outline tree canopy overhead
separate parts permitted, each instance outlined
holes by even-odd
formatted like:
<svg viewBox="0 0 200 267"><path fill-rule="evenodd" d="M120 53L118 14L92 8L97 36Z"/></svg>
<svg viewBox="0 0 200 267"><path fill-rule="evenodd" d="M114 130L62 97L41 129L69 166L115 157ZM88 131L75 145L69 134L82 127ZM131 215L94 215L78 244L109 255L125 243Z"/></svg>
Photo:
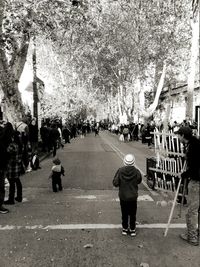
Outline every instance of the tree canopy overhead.
<svg viewBox="0 0 200 267"><path fill-rule="evenodd" d="M45 0L3 0L0 9L0 70L1 86L8 104L15 106L22 110L20 97L17 86L25 63L30 54L30 46L34 36L36 39L38 75L58 93L65 95L65 106L68 107L72 97L74 106L87 105L87 94L77 95L74 91L79 93L87 91L94 98L94 102L98 100L100 105L104 100L104 105L113 112L112 117L116 118L125 114L133 118L134 115L141 116L152 115L159 101L159 96L163 86L170 86L176 82L187 81L190 58L190 51L192 36L191 17L197 18L198 1L177 1L173 0L163 1L154 0L150 1L106 0L78 0L80 1L62 0L49 1ZM146 97L146 92L152 92L156 97L154 101ZM54 105L61 105L58 103L54 100ZM83 99L81 105L79 99Z"/></svg>

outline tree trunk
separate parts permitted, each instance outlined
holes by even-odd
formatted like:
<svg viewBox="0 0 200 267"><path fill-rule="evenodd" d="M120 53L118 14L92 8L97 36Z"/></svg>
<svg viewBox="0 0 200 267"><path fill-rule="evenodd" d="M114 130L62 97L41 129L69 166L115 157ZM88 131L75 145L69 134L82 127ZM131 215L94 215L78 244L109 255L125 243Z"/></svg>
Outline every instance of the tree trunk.
<svg viewBox="0 0 200 267"><path fill-rule="evenodd" d="M5 3L6 1L3 0L0 6L0 88L3 93L5 101L5 115L7 112L7 118L8 116L10 121L14 121L24 115L24 110L20 94L18 88L19 79L20 79L26 60L28 48L29 46L30 36L28 33L24 33L23 36L18 44L18 48L13 54L9 62L8 60L4 46L4 42L2 39L2 25L4 17ZM28 25L26 22L23 28L27 30Z"/></svg>
<svg viewBox="0 0 200 267"><path fill-rule="evenodd" d="M18 121L22 119L24 114L24 108L22 104L21 96L18 90L18 83L16 82L14 77L10 77L9 81L8 82L3 84L2 86L2 90L4 94L5 108L4 112L6 113L4 115L7 120L8 120L12 123Z"/></svg>
<svg viewBox="0 0 200 267"><path fill-rule="evenodd" d="M140 105L141 115L148 118L149 117L152 115L156 108L157 107L159 98L164 84L164 82L166 71L166 65L164 62L163 69L160 79L159 84L158 83L156 94L153 102L146 111L144 108L144 93L141 89L140 96L140 100L143 102L140 102ZM143 107L143 111L142 109Z"/></svg>
<svg viewBox="0 0 200 267"><path fill-rule="evenodd" d="M119 119L122 115L121 102L120 91L118 87L117 99L119 112Z"/></svg>
<svg viewBox="0 0 200 267"><path fill-rule="evenodd" d="M199 36L199 13L197 13L197 15L196 19L191 20L192 31L192 35L191 54L189 67L188 82L187 92L186 111L186 117L188 120L192 120L193 118L193 98L195 81L196 65L196 61L197 63L199 48L198 50Z"/></svg>

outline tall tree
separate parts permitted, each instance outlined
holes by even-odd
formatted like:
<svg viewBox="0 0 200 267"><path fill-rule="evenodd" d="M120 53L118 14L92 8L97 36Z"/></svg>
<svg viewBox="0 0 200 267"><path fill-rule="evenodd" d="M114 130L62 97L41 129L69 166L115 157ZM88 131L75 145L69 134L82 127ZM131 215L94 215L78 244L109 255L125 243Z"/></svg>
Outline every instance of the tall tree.
<svg viewBox="0 0 200 267"><path fill-rule="evenodd" d="M194 108L193 104L195 81L195 77L197 69L197 61L199 57L199 0L193 0L192 2L191 15L191 25L192 33L191 44L190 59L189 66L187 83L188 83L187 91L186 112L186 117L187 119L192 121L194 118Z"/></svg>
<svg viewBox="0 0 200 267"><path fill-rule="evenodd" d="M0 6L0 80L1 82L0 87L4 94L5 104L8 108L15 111L10 114L16 114L17 118L21 114L23 114L23 107L18 89L18 84L26 59L30 37L30 29L31 25L30 16L30 11L25 9L22 2L18 1L16 5L9 1L3 0ZM18 11L16 14L16 8Z"/></svg>
<svg viewBox="0 0 200 267"><path fill-rule="evenodd" d="M5 103L8 109L14 110L14 112L7 112L7 114L12 114L14 120L19 119L24 112L20 94L18 90L18 85L26 60L29 44L32 37L37 35L42 31L46 37L55 40L55 33L64 20L65 22L69 18L71 3L65 2L61 0L56 0L52 3L46 0L37 1L29 0L2 0L0 6L0 79L1 83L0 87L4 94Z"/></svg>

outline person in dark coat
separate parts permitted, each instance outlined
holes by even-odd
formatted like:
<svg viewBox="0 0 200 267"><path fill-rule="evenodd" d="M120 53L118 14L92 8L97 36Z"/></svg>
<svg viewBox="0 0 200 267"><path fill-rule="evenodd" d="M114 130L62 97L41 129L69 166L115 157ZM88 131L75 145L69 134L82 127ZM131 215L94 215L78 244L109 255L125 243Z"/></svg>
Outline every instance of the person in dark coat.
<svg viewBox="0 0 200 267"><path fill-rule="evenodd" d="M150 147L152 142L151 129L151 127L149 123L148 122L145 130L145 138L148 144L148 147Z"/></svg>
<svg viewBox="0 0 200 267"><path fill-rule="evenodd" d="M5 214L9 212L10 211L3 206L5 194L5 177L8 161L8 157L7 148L9 145L12 139L13 131L14 131L11 123L6 123L2 121L0 127L0 214Z"/></svg>
<svg viewBox="0 0 200 267"><path fill-rule="evenodd" d="M84 123L83 123L82 127L81 131L82 129L82 136L85 137L86 135L87 129L87 125Z"/></svg>
<svg viewBox="0 0 200 267"><path fill-rule="evenodd" d="M50 174L49 178L52 179L52 188L53 192L62 191L63 188L62 185L61 175L65 176L64 172L65 173L63 166L61 165L61 161L57 158L56 157L53 161L53 166L51 170L51 174Z"/></svg>
<svg viewBox="0 0 200 267"><path fill-rule="evenodd" d="M65 143L70 143L70 134L71 134L69 129L67 125L65 125L62 132L63 137L65 141Z"/></svg>
<svg viewBox="0 0 200 267"><path fill-rule="evenodd" d="M128 138L129 133L129 129L127 125L125 125L123 130L124 142L129 141Z"/></svg>
<svg viewBox="0 0 200 267"><path fill-rule="evenodd" d="M9 196L7 201L4 201L4 204L10 205L15 204L15 200L19 202L22 202L22 185L20 180L22 161L22 144L19 135L20 134L18 131L14 131L13 137L12 141L8 147L7 149L8 155L8 159L7 170L6 175L9 182ZM17 188L17 196L15 199L15 185Z"/></svg>
<svg viewBox="0 0 200 267"><path fill-rule="evenodd" d="M138 133L139 135L139 129L138 124L135 124L133 131L133 140L138 141L139 139Z"/></svg>
<svg viewBox="0 0 200 267"><path fill-rule="evenodd" d="M142 180L142 176L139 170L134 166L135 164L135 157L131 154L127 154L124 158L124 164L125 166L118 169L115 175L113 180L113 184L115 187L119 187L119 195L122 217L122 235L127 235L130 230L130 236L136 236L136 218L137 208L138 188L138 184L140 184Z"/></svg>
<svg viewBox="0 0 200 267"><path fill-rule="evenodd" d="M76 138L77 134L77 128L75 124L74 123L71 129L71 138Z"/></svg>
<svg viewBox="0 0 200 267"><path fill-rule="evenodd" d="M37 151L38 145L38 129L37 122L35 118L34 117L28 127L29 129L29 141L31 145L32 152L33 152Z"/></svg>
<svg viewBox="0 0 200 267"><path fill-rule="evenodd" d="M181 175L181 179L185 180L185 184L188 184L188 198L187 196L188 207L186 215L186 222L187 228L186 233L180 234L180 238L185 241L192 245L196 246L199 244L200 216L200 158L200 140L196 138L196 137L192 135L192 129L187 126L182 126L177 132L179 139L186 147L186 169ZM198 225L198 230L197 227L197 223Z"/></svg>
<svg viewBox="0 0 200 267"><path fill-rule="evenodd" d="M52 126L50 130L49 137L51 145L53 148L53 157L57 156L56 155L57 148L58 142L60 135L58 130L56 124L52 124Z"/></svg>
<svg viewBox="0 0 200 267"><path fill-rule="evenodd" d="M40 130L40 134L42 142L42 151L45 152L48 150L49 133L49 130L46 124L44 122L41 126Z"/></svg>

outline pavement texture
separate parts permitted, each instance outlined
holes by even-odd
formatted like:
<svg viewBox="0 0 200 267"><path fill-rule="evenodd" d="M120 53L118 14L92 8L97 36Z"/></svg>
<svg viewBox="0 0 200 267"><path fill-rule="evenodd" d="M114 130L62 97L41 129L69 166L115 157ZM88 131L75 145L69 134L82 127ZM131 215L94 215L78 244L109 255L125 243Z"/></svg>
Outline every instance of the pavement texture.
<svg viewBox="0 0 200 267"><path fill-rule="evenodd" d="M200 267L200 247L194 247L179 239L179 235L184 231L184 216L186 208L182 208L182 217L179 216L179 206L177 205L174 212L172 223L176 227L169 230L167 237L163 235L165 229L162 225L156 229L156 225L166 224L169 216L173 195L166 192L153 192L146 187L144 177L144 183L140 185L139 192L137 220L139 223L136 237L121 236L121 216L117 189L112 187L112 180L116 170L123 164L121 159L125 153L134 153L137 165L144 174L146 170L146 157L154 156L154 151L140 142L120 143L118 137L107 132L101 132L99 136L89 135L84 138L73 139L70 144L66 144L64 149L59 149L57 153L65 169L65 175L62 179L64 188L62 192L53 193L51 187L51 180L48 179L52 164L52 157L50 156L42 161L40 170L25 174L21 179L23 186L23 202L10 206L10 213L0 216L0 238L1 242L0 259L0 267L34 267L38 266L45 267L54 266L58 267L107 266L119 267L123 266L168 267ZM159 204L163 199L167 204L163 208Z"/></svg>

